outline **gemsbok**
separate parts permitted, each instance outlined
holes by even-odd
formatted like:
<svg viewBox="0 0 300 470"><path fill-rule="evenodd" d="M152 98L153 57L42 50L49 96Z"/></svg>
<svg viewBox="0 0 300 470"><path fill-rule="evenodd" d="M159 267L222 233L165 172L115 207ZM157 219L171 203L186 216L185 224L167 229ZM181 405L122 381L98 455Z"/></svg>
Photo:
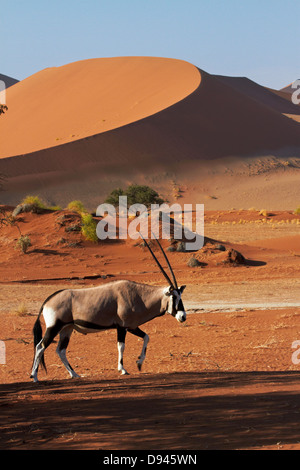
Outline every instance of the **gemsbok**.
<svg viewBox="0 0 300 470"><path fill-rule="evenodd" d="M66 289L55 292L43 302L33 329L35 351L31 375L34 382L38 382L38 371L39 363L46 370L44 359L44 353L58 333L60 336L56 351L61 360L72 378L80 377L73 369L67 360L66 351L73 329L84 334L110 329L117 329L118 359L118 370L123 374L128 374L123 365L123 358L126 332L129 332L143 339L143 345L141 353L136 362L140 371L146 354L149 336L138 327L151 320L168 312L180 322L185 322L186 314L181 297L185 286L178 287L174 273L166 255L160 243L156 240L170 270L173 282L170 278L156 257L146 239L143 240L168 283L168 287L157 287L126 280L114 281L98 287L75 289ZM47 328L43 337L40 319L42 313Z"/></svg>

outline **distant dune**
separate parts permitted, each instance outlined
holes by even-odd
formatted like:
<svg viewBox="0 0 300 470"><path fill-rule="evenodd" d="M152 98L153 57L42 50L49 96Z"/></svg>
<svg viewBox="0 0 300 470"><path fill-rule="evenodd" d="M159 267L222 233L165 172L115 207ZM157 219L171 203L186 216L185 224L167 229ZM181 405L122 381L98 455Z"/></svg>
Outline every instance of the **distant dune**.
<svg viewBox="0 0 300 470"><path fill-rule="evenodd" d="M245 77L237 77L215 76L218 79L227 85L231 86L235 89L260 103L279 112L283 114L291 114L300 115L300 106L296 106L292 103L290 95L282 91L268 89Z"/></svg>
<svg viewBox="0 0 300 470"><path fill-rule="evenodd" d="M73 199L81 199L91 207L95 208L112 188L134 182L149 184L157 189L167 200L172 200L174 185L181 188L182 202L204 202L211 208L250 207L256 203L265 208L284 209L299 205L300 131L299 123L287 116L299 116L299 108L271 91L245 78L213 76L184 61L146 57L120 58L87 60L57 68L43 70L12 87L7 94L9 110L0 120L0 132L4 137L0 142L0 173L7 175L5 190L1 195L2 202L15 204L27 193L39 194L51 204L64 204Z"/></svg>
<svg viewBox="0 0 300 470"><path fill-rule="evenodd" d="M19 80L13 78L2 74L0 72L0 80L4 82L5 83L5 87L6 89L19 82Z"/></svg>
<svg viewBox="0 0 300 470"><path fill-rule="evenodd" d="M292 87L292 86L294 82L291 83L287 86L281 89L280 91L282 92L291 95L289 94L293 94L293 93L295 90L296 89Z"/></svg>

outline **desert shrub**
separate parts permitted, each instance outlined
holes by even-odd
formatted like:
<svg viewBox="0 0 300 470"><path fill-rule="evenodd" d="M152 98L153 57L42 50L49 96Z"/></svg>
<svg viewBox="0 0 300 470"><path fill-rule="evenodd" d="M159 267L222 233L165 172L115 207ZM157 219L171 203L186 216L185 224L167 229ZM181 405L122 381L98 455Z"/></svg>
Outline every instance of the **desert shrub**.
<svg viewBox="0 0 300 470"><path fill-rule="evenodd" d="M148 186L144 186L132 184L126 189L125 194L128 199L128 204L129 206L136 203L141 203L148 207L152 204L161 204L164 202L162 198L160 198L157 192Z"/></svg>
<svg viewBox="0 0 300 470"><path fill-rule="evenodd" d="M21 213L28 212L39 213L43 212L44 209L46 209L46 206L42 200L37 196L30 195L25 197L21 203L15 208L12 214L14 218L20 214Z"/></svg>
<svg viewBox="0 0 300 470"><path fill-rule="evenodd" d="M31 195L27 195L23 200L19 206L17 206L19 212L39 212L39 210L47 209L55 211L61 210L62 209L59 205L48 206L38 197L40 196Z"/></svg>
<svg viewBox="0 0 300 470"><path fill-rule="evenodd" d="M21 235L17 241L16 246L16 248L19 248L25 255L27 251L27 249L31 246L31 242L30 239L28 235Z"/></svg>
<svg viewBox="0 0 300 470"><path fill-rule="evenodd" d="M0 227L3 226L15 226L15 224L18 228L15 216L13 214L2 209L0 209Z"/></svg>
<svg viewBox="0 0 300 470"><path fill-rule="evenodd" d="M124 191L120 188L117 188L113 190L107 198L106 197L105 203L112 204L113 206L117 206L119 203L119 196L121 196L125 195Z"/></svg>
<svg viewBox="0 0 300 470"><path fill-rule="evenodd" d="M267 210L263 209L261 211L260 209L259 215L261 215L265 217L269 216L268 215L268 214Z"/></svg>
<svg viewBox="0 0 300 470"><path fill-rule="evenodd" d="M300 215L300 205L295 211L296 216L297 215Z"/></svg>
<svg viewBox="0 0 300 470"><path fill-rule="evenodd" d="M86 239L95 243L98 242L98 238L96 232L96 223L93 218L91 214L85 213L84 212L81 216L82 220L82 224L81 231L83 235Z"/></svg>
<svg viewBox="0 0 300 470"><path fill-rule="evenodd" d="M29 315L29 312L27 307L25 303L23 303L23 302L19 304L16 309L15 309L10 313L13 313L20 317L24 316Z"/></svg>
<svg viewBox="0 0 300 470"><path fill-rule="evenodd" d="M86 210L82 202L78 200L73 200L75 201L72 201L68 204L67 209L74 211L79 213L86 212Z"/></svg>
<svg viewBox="0 0 300 470"><path fill-rule="evenodd" d="M43 209L47 208L46 207L46 206L38 196L28 195L23 200L21 204L24 205L30 205L36 208Z"/></svg>
<svg viewBox="0 0 300 470"><path fill-rule="evenodd" d="M5 113L8 109L8 107L6 105L0 104L0 115Z"/></svg>
<svg viewBox="0 0 300 470"><path fill-rule="evenodd" d="M127 196L127 202L128 206L138 203L143 204L147 207L150 207L151 204L161 204L165 201L157 195L159 194L155 190L148 186L144 185L130 184L126 190L122 190L121 188L114 189L111 193L106 199L105 202L116 206L119 204L119 196Z"/></svg>

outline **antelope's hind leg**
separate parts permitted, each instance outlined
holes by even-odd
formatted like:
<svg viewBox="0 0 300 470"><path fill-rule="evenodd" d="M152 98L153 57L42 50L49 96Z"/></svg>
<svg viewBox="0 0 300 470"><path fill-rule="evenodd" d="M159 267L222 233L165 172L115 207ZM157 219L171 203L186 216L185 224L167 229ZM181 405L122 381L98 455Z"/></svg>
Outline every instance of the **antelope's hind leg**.
<svg viewBox="0 0 300 470"><path fill-rule="evenodd" d="M36 346L31 376L34 380L34 382L38 382L38 379L37 375L40 362L46 371L46 369L43 357L46 349L53 341L56 335L58 334L62 327L61 323L57 322L56 324L46 329L44 337L40 341Z"/></svg>
<svg viewBox="0 0 300 470"><path fill-rule="evenodd" d="M66 352L73 329L73 325L67 325L67 326L63 328L60 332L60 337L56 351L56 352L72 378L79 378L80 376L73 369L68 361L66 356Z"/></svg>
<svg viewBox="0 0 300 470"><path fill-rule="evenodd" d="M149 336L139 328L137 328L133 330L129 329L128 331L134 335L135 335L143 339L143 345L141 355L139 356L137 361L136 361L139 371L141 371L142 365L145 359L147 347L149 340Z"/></svg>
<svg viewBox="0 0 300 470"><path fill-rule="evenodd" d="M123 327L117 326L117 330L118 350L118 371L120 371L122 375L129 375L127 371L125 369L123 365L123 358L125 347L125 339L127 330Z"/></svg>

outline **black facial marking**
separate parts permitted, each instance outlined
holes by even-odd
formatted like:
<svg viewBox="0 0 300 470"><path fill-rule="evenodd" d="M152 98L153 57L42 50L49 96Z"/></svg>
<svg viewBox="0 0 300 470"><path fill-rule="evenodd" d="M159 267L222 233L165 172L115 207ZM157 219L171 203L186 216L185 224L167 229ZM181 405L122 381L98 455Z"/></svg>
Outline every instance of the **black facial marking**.
<svg viewBox="0 0 300 470"><path fill-rule="evenodd" d="M180 311L184 311L184 308L182 300L180 299L179 303L178 304L177 310Z"/></svg>

